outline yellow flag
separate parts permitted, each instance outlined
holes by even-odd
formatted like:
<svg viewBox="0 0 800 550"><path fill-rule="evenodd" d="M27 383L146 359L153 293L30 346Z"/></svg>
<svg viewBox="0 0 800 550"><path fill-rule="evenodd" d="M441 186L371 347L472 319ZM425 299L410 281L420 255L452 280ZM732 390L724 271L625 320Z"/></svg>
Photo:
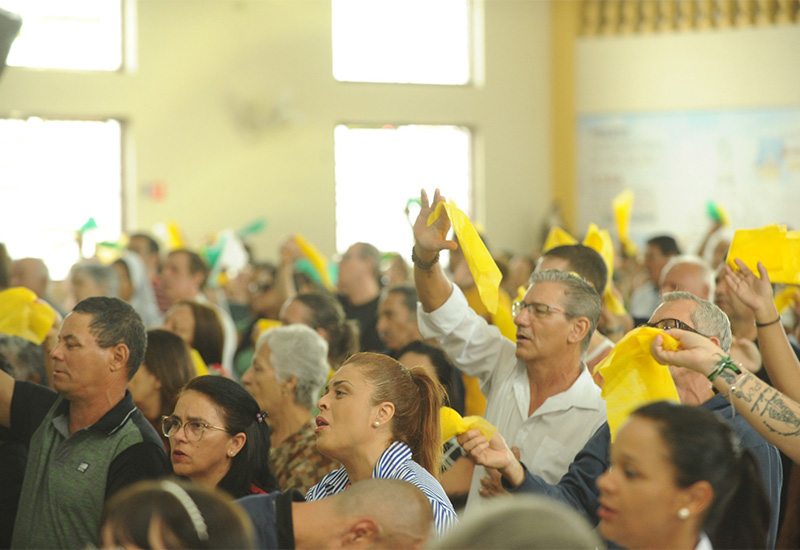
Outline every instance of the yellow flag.
<svg viewBox="0 0 800 550"><path fill-rule="evenodd" d="M317 248L315 247L300 234L295 234L294 238L302 252L319 274L323 284L328 291L333 291L334 289L329 276L327 268L327 261Z"/></svg>
<svg viewBox="0 0 800 550"><path fill-rule="evenodd" d="M745 263L754 273L758 273L757 264L759 260L767 270L771 283L800 284L800 231L787 231L785 226L770 225L757 229L740 229L735 232L727 257L727 264L738 270L734 260L739 259Z"/></svg>
<svg viewBox="0 0 800 550"><path fill-rule="evenodd" d="M0 333L20 337L39 346L44 340L48 332L52 327L56 317L56 313L47 303L38 299L35 293L25 287L13 287L0 292Z"/></svg>
<svg viewBox="0 0 800 550"><path fill-rule="evenodd" d="M190 354L195 368L196 376L203 376L209 374L209 370L206 364L197 350L193 348L190 348Z"/></svg>
<svg viewBox="0 0 800 550"><path fill-rule="evenodd" d="M497 312L499 297L499 287L502 276L500 271L478 233L469 220L465 213L458 209L452 200L447 203L439 202L436 208L428 217L427 226L432 225L441 215L442 209L445 209L457 236L469 268L478 289L481 300L489 312L494 316Z"/></svg>
<svg viewBox="0 0 800 550"><path fill-rule="evenodd" d="M604 298L606 306L613 315L625 315L627 312L622 301L615 295L611 289L611 285L614 271L614 253L613 242L610 235L607 230L600 230L594 223L590 223L586 236L582 244L598 252L603 259L607 267L608 273L606 288L604 294Z"/></svg>
<svg viewBox="0 0 800 550"><path fill-rule="evenodd" d="M470 416L462 418L458 412L449 407L442 407L440 411L440 418L442 438L443 443L455 436L462 434L471 429L478 429L483 436L489 441L497 433L498 429L481 416Z"/></svg>
<svg viewBox="0 0 800 550"><path fill-rule="evenodd" d="M612 202L612 209L616 227L620 242L624 248L626 256L631 257L635 256L636 252L636 248L635 243L631 240L629 232L630 221L634 199L634 193L629 189L624 191L615 197Z"/></svg>
<svg viewBox="0 0 800 550"><path fill-rule="evenodd" d="M652 355L650 347L653 340L660 333L664 338L664 349L678 350L678 342L667 333L651 327L640 327L629 332L615 346L607 357L594 368L600 372L604 380L602 395L606 402L608 421L612 442L620 427L633 411L644 404L660 400L668 400L679 401L679 397L673 380L667 366L657 363Z"/></svg>
<svg viewBox="0 0 800 550"><path fill-rule="evenodd" d="M542 252L544 253L558 246L578 244L578 241L563 229L557 226L553 226L550 230L543 246Z"/></svg>
<svg viewBox="0 0 800 550"><path fill-rule="evenodd" d="M800 290L797 286L789 285L784 288L774 296L774 301L776 305L776 310L780 313L791 306L797 296L800 296Z"/></svg>

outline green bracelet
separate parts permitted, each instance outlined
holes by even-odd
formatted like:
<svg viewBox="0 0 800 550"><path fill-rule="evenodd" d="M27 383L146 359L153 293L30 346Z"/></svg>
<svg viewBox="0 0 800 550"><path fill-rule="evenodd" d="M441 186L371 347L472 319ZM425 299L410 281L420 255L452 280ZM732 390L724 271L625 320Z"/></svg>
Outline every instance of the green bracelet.
<svg viewBox="0 0 800 550"><path fill-rule="evenodd" d="M737 366L731 357L723 357L715 364L715 369L712 373L708 375L708 380L713 383L714 379L726 368L738 375L742 372Z"/></svg>

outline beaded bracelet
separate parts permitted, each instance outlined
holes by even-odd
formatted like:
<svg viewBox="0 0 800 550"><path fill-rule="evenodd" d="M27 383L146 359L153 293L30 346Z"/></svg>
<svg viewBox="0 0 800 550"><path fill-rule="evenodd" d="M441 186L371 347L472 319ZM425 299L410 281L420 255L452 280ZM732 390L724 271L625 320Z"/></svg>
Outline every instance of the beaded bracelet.
<svg viewBox="0 0 800 550"><path fill-rule="evenodd" d="M439 252L437 252L434 258L429 262L425 262L419 258L419 257L416 253L415 247L412 247L412 252L411 259L415 266L424 271L430 271L435 264L439 261Z"/></svg>
<svg viewBox="0 0 800 550"><path fill-rule="evenodd" d="M715 364L715 369L712 373L708 375L708 380L713 383L714 379L726 368L730 370L736 374L741 374L741 371L736 365L732 358L728 357L723 357Z"/></svg>

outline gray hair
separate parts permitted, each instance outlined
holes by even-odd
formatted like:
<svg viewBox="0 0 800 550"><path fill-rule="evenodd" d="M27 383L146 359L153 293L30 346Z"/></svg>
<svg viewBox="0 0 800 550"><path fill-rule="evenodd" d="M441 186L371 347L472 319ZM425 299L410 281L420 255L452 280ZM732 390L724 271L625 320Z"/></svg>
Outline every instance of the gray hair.
<svg viewBox="0 0 800 550"><path fill-rule="evenodd" d="M664 265L659 277L659 286L663 285L666 276L672 268L679 264L686 264L698 266L702 269L702 274L703 282L709 287L709 296L713 297L715 293L716 283L715 271L707 261L696 255L684 254L674 256Z"/></svg>
<svg viewBox="0 0 800 550"><path fill-rule="evenodd" d="M40 384L47 385L48 378L45 366L45 356L44 349L40 346L19 336L14 336L6 334L0 334L0 354L4 355L8 361L14 368L15 372L14 374L15 378L25 380L31 375L38 377Z"/></svg>
<svg viewBox="0 0 800 550"><path fill-rule="evenodd" d="M696 330L705 336L718 338L721 349L726 352L730 351L731 341L731 329L730 322L726 314L717 306L711 302L700 298L690 293L682 291L668 292L662 296L662 303L678 301L692 301L697 304L696 308L690 316Z"/></svg>
<svg viewBox="0 0 800 550"><path fill-rule="evenodd" d="M270 351L270 362L275 370L278 381L282 383L292 376L296 377L295 401L311 409L315 404L320 391L327 379L329 368L327 360L328 344L316 331L305 325L296 324L270 329L260 336L257 343L257 348L266 344Z"/></svg>
<svg viewBox="0 0 800 550"><path fill-rule="evenodd" d="M584 353L588 348L590 341L599 321L601 310L601 300L600 296L593 286L583 279L573 273L556 270L545 270L532 273L530 280L531 286L537 283L544 282L558 283L564 287L565 293L565 307L568 318L586 317L590 323L590 328L582 343Z"/></svg>

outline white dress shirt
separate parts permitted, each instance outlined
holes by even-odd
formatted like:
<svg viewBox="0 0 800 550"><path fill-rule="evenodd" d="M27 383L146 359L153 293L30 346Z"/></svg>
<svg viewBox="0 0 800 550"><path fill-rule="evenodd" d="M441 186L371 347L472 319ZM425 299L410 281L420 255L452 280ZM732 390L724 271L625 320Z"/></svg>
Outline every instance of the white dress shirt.
<svg viewBox="0 0 800 550"><path fill-rule="evenodd" d="M418 320L420 331L425 338L436 338L455 365L468 375L478 378L481 390L487 398L486 419L497 427L509 446L519 446L522 461L532 473L539 475L551 483L556 483L567 470L574 457L594 433L606 420L605 404L585 365L581 364L581 373L570 388L547 399L532 415L528 416L530 401L530 386L525 362L516 358L516 345L502 335L496 327L492 326L470 309L460 289L455 285L452 294L442 306L427 314L418 303ZM476 507L481 498L478 493L481 478L487 475L482 467L476 467L467 503L467 512Z"/></svg>

